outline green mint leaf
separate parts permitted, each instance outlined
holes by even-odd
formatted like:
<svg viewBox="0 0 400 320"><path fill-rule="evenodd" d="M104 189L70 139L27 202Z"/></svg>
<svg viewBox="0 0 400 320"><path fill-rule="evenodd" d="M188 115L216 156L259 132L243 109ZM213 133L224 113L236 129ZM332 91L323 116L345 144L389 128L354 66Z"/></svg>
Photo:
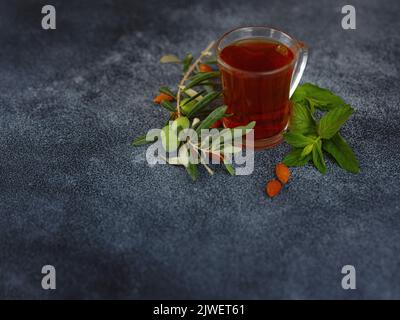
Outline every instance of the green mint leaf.
<svg viewBox="0 0 400 320"><path fill-rule="evenodd" d="M317 86L310 83L306 83L297 87L291 99L291 100L295 102L300 102L306 100L310 103L311 111L316 107L323 111L331 110L333 108L338 106L342 106L346 105L342 98L334 94L330 91L326 89Z"/></svg>
<svg viewBox="0 0 400 320"><path fill-rule="evenodd" d="M304 147L303 151L302 149L301 157L305 157L311 153L313 151L314 147L314 143L312 143Z"/></svg>
<svg viewBox="0 0 400 320"><path fill-rule="evenodd" d="M307 94L305 88L303 87L307 84L302 84L304 85L298 85L298 86L290 99L291 99L292 102L296 102L300 103L305 100Z"/></svg>
<svg viewBox="0 0 400 320"><path fill-rule="evenodd" d="M346 105L344 106L340 106L333 109L324 114L317 124L317 131L321 138L325 139L329 139L333 137L339 130L342 125L343 125L353 112L353 110L350 106Z"/></svg>
<svg viewBox="0 0 400 320"><path fill-rule="evenodd" d="M284 134L284 138L286 142L294 147L298 148L302 148L305 147L310 144L314 143L314 139L312 138L299 133L293 132L288 132Z"/></svg>
<svg viewBox="0 0 400 320"><path fill-rule="evenodd" d="M304 134L311 133L315 133L315 122L305 102L297 102L293 104L292 112L290 120L289 128L291 132L294 132Z"/></svg>
<svg viewBox="0 0 400 320"><path fill-rule="evenodd" d="M313 149L312 150L312 154L313 162L315 166L321 173L325 174L326 172L326 166L325 161L323 157L322 149L321 144L322 146L321 140L318 140L314 145Z"/></svg>
<svg viewBox="0 0 400 320"><path fill-rule="evenodd" d="M295 148L288 154L287 154L283 160L283 163L288 166L293 167L298 166L302 166L308 163L312 156L309 154L304 157L302 157L302 155L303 149L299 148Z"/></svg>
<svg viewBox="0 0 400 320"><path fill-rule="evenodd" d="M323 149L333 157L336 161L340 167L352 173L359 173L360 170L358 161L351 148L350 147L339 133L337 133L331 139L323 141Z"/></svg>
<svg viewBox="0 0 400 320"><path fill-rule="evenodd" d="M308 98L306 96L305 101L309 102L308 103L310 112L312 115L315 113L317 106L317 102L310 98Z"/></svg>

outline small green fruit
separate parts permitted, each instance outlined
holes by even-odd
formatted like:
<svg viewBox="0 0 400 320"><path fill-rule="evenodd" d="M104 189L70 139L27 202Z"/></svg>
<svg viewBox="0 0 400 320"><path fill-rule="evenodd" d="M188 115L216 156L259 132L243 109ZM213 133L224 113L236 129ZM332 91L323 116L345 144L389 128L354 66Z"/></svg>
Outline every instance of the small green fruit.
<svg viewBox="0 0 400 320"><path fill-rule="evenodd" d="M161 141L165 151L168 152L173 152L177 150L179 143L178 138L176 132L176 130L174 130L168 125L166 125L161 131Z"/></svg>
<svg viewBox="0 0 400 320"><path fill-rule="evenodd" d="M171 126L172 130L173 130L176 132L177 136L181 130L189 128L190 124L190 122L188 118L184 116L182 116L174 120Z"/></svg>

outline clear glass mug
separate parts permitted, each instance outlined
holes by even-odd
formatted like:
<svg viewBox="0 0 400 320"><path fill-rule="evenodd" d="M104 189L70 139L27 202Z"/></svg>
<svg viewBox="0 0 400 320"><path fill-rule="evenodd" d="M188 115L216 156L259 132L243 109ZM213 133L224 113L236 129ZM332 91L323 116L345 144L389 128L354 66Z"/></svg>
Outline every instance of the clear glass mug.
<svg viewBox="0 0 400 320"><path fill-rule="evenodd" d="M268 27L261 26L257 27L241 27L225 33L216 43L217 60L221 75L224 98L224 102L228 107L227 112L234 115L223 119L224 126L228 128L246 124L256 120L254 148L261 149L279 144L283 138L283 133L288 125L291 107L290 98L299 83L305 68L308 56L308 50L305 45L282 31ZM261 40L283 45L293 53L293 59L285 65L278 68L266 71L251 71L235 67L231 65L221 57L221 52L226 47L244 40Z"/></svg>

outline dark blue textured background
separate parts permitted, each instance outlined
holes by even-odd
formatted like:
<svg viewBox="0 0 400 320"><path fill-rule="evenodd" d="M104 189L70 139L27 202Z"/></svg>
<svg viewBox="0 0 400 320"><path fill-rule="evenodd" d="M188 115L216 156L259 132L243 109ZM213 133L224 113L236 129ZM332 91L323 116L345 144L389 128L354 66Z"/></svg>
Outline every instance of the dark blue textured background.
<svg viewBox="0 0 400 320"><path fill-rule="evenodd" d="M400 1L350 1L357 8L357 30L345 31L340 27L342 1L104 1L0 1L0 298L382 298L400 298L400 204L399 109ZM192 183L182 169L163 166L149 168L144 158L145 148L132 148L129 144L135 136L163 123L166 114L150 102L160 85L174 85L179 79L179 72L174 66L158 65L158 59L165 53L185 54L188 50L197 54L211 41L230 28L250 24L267 24L281 28L309 45L312 52L303 80L329 88L346 99L357 110L342 132L359 156L361 167L360 175L348 174L329 162L327 175L323 176L310 166L294 169L291 181L276 200L267 199L263 191L264 185L273 175L273 167L288 150L288 145L257 153L255 171L251 176L231 177L221 169L211 178L203 170L197 183ZM57 8L57 31L41 30L41 6L50 2ZM57 269L57 291L41 290L41 266L52 263ZM357 291L341 290L341 266L351 264L357 268Z"/></svg>

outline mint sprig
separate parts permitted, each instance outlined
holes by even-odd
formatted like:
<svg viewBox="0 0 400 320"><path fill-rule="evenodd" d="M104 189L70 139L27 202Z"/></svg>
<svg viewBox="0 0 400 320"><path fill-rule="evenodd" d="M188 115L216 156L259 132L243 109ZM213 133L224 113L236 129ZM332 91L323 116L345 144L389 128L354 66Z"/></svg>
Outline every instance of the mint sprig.
<svg viewBox="0 0 400 320"><path fill-rule="evenodd" d="M327 89L324 89L310 83L306 83L298 87L291 99L293 106L288 133L284 134L285 141L293 147L291 151L282 161L289 166L302 166L312 160L315 167L322 173L326 174L326 165L324 157L324 151L335 160L340 167L352 173L358 173L360 169L358 161L351 148L339 133L340 129L348 119L354 111L352 107L345 103L344 100ZM324 112L318 119L317 114Z"/></svg>
<svg viewBox="0 0 400 320"><path fill-rule="evenodd" d="M330 139L325 141L323 145L323 149L333 157L341 168L353 173L359 173L359 167L357 159L355 155L350 147L339 133L338 133Z"/></svg>

